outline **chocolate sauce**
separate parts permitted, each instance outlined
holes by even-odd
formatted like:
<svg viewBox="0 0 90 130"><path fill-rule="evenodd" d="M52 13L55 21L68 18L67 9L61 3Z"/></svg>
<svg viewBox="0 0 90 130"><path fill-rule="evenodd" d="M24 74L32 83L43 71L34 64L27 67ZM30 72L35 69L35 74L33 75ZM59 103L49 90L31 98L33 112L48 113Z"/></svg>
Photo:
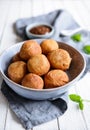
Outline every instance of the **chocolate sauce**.
<svg viewBox="0 0 90 130"><path fill-rule="evenodd" d="M37 26L30 29L30 33L38 35L43 35L49 33L51 30L51 28L45 25L39 25L41 26Z"/></svg>

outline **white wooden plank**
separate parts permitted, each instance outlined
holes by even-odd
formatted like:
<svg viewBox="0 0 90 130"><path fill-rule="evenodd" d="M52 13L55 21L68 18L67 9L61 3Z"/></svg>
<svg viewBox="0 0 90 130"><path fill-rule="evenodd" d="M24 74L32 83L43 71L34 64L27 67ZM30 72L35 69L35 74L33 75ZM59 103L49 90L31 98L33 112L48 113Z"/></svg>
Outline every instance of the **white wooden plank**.
<svg viewBox="0 0 90 130"><path fill-rule="evenodd" d="M20 8L20 14L19 18L27 18L32 16L33 9L32 11L33 1L31 0L26 0L28 1L23 0L21 1L22 5L21 7L20 5L21 10Z"/></svg>
<svg viewBox="0 0 90 130"><path fill-rule="evenodd" d="M6 99L3 95L0 89L0 130L3 130L5 127L6 116L7 116L8 102L6 100ZM1 40L3 33L4 27L6 23L7 15L9 7L9 5L6 1L6 4L5 1L0 1L0 19L1 17L0 22L0 43L1 45ZM0 76L0 88L1 90L1 85L2 81L1 74Z"/></svg>
<svg viewBox="0 0 90 130"><path fill-rule="evenodd" d="M8 102L7 101L1 92L0 90L0 130L4 130L6 121L7 114L8 106Z"/></svg>
<svg viewBox="0 0 90 130"><path fill-rule="evenodd" d="M85 1L87 0L82 0L85 8L86 8L89 14L90 11L90 0Z"/></svg>
<svg viewBox="0 0 90 130"><path fill-rule="evenodd" d="M82 26L86 25L85 24L81 17L80 12L82 11L83 13L84 10L81 10L81 4L82 4L80 0L76 0L72 1L73 0L66 0L68 1L64 0L63 0L64 4L64 9L65 9L71 13L71 14L78 23ZM78 10L77 8L78 5Z"/></svg>
<svg viewBox="0 0 90 130"><path fill-rule="evenodd" d="M19 17L20 9L20 1L16 1L16 3L14 0L12 1L11 1L9 5L10 5L10 6L7 18L7 22L5 26L4 32L1 40L0 53L5 49L10 46L22 40L20 39L22 38L20 38L14 33L13 24Z"/></svg>
<svg viewBox="0 0 90 130"><path fill-rule="evenodd" d="M15 20L19 18L20 9L19 11L20 3L20 1L13 1L13 4L10 3L10 7L12 8L10 8L7 20L7 24L5 28L4 35L2 39L2 43L5 43L2 45L2 49L7 46L10 46L11 45L15 43L16 41L15 40L16 36L14 36L13 31L12 25ZM10 109L7 116L7 119L5 119L6 113L5 113L7 110L8 109L7 106L5 107L6 103L7 105L6 100L5 102L3 98L4 96L1 95L1 93L0 93L0 97L3 97L1 99L2 99L2 101L0 105L1 105L0 110L1 113L0 116L2 120L0 122L1 123L0 128L3 130L5 127L6 130L9 129L9 130L13 128L14 125L16 129L19 129L17 128L22 129L21 125L20 124L16 124L18 123L14 121L17 121L13 119L13 125L10 125L10 124L12 120L12 115L10 113ZM6 9L4 12L7 11ZM5 120L6 121L6 125L5 122ZM5 124L6 126L3 125ZM5 105L3 105L4 103ZM3 108L4 106L4 110ZM8 45L7 44L8 42Z"/></svg>
<svg viewBox="0 0 90 130"><path fill-rule="evenodd" d="M68 109L65 114L61 117L59 119L59 125L61 130L88 130L86 128L86 124L84 122L81 111L79 109L77 104L69 100ZM71 89L70 87L69 94L75 93L73 94L77 93L76 92L74 88L76 87L74 86L73 85Z"/></svg>
<svg viewBox="0 0 90 130"><path fill-rule="evenodd" d="M22 4L21 0L17 1L12 1L10 4L10 10L9 10L7 22L4 33L2 40L1 49L2 50L10 46L11 45L15 44L18 40L17 41L17 37L15 33L14 35L12 24L13 25L14 22L19 18L20 18L21 13L20 11L24 6L22 7L23 4ZM20 122L15 115L10 109L11 108L8 108L7 117L6 116L5 130L10 130L14 129L14 130L18 129L20 130L24 130L24 129L21 124ZM26 8L27 10L27 5ZM11 124L12 121L12 126ZM4 46L3 44L4 42Z"/></svg>
<svg viewBox="0 0 90 130"><path fill-rule="evenodd" d="M86 27L90 26L90 16L88 11L83 2L84 1L79 1L79 2L78 6L76 2L75 1L75 6L77 11L79 12L79 16L80 16L84 23L85 28Z"/></svg>
<svg viewBox="0 0 90 130"><path fill-rule="evenodd" d="M58 130L57 119L54 120L49 122L48 122L38 126L34 127L33 130Z"/></svg>
<svg viewBox="0 0 90 130"><path fill-rule="evenodd" d="M56 1L48 0L43 0L44 13L48 13L55 10L59 9L63 9L63 0L54 0Z"/></svg>
<svg viewBox="0 0 90 130"><path fill-rule="evenodd" d="M9 107L7 113L7 118L6 123L5 130L19 130L17 129L21 130L25 130L25 129L18 118L16 116L10 109Z"/></svg>
<svg viewBox="0 0 90 130"><path fill-rule="evenodd" d="M3 130L5 127L6 116L7 116L8 103L0 90L0 130ZM0 77L0 89L1 89L1 85L2 81L1 75Z"/></svg>
<svg viewBox="0 0 90 130"><path fill-rule="evenodd" d="M88 72L84 78L79 82L77 84L77 88L76 88L78 93L83 99L87 99L90 100L90 72ZM90 113L90 102L88 103L89 102L84 102L84 109L82 113L83 115L83 117L86 123L88 130L90 129L90 115L89 117Z"/></svg>
<svg viewBox="0 0 90 130"><path fill-rule="evenodd" d="M32 8L31 12L32 10L32 15L35 16L48 13L57 9L62 9L63 8L63 4L62 4L61 0L54 0L56 1L48 0L43 0L43 3L42 0L37 0L39 1L33 0L32 3Z"/></svg>
<svg viewBox="0 0 90 130"><path fill-rule="evenodd" d="M87 28L90 29L90 14L89 16L90 12L90 0L85 1L87 0L83 0L83 5L85 9L86 11L87 9L88 14L87 12L87 16L89 20L88 22L87 20ZM85 18L86 18L86 17L85 16Z"/></svg>
<svg viewBox="0 0 90 130"><path fill-rule="evenodd" d="M1 17L0 22L0 43L1 45L2 34L3 36L4 29L7 19L7 15L9 10L9 6L8 2L5 3L4 1L0 1L0 19Z"/></svg>
<svg viewBox="0 0 90 130"><path fill-rule="evenodd" d="M90 72L88 72L84 77L84 78L80 80L77 84L76 90L77 89L79 94L84 98L86 99L90 99Z"/></svg>
<svg viewBox="0 0 90 130"><path fill-rule="evenodd" d="M45 12L43 10L44 8L42 0L37 0L39 1L33 0L32 3L32 14L33 16L37 16L43 14Z"/></svg>

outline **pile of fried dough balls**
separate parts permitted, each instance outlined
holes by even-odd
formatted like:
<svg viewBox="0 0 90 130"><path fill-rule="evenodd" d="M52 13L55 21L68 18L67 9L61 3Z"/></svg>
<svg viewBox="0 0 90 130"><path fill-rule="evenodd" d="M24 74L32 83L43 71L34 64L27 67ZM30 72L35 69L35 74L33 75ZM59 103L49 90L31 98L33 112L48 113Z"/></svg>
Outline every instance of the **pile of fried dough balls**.
<svg viewBox="0 0 90 130"><path fill-rule="evenodd" d="M15 55L12 57L12 61L8 67L7 74L8 72L8 77L14 82L26 87L36 89L44 89L60 87L60 86L64 85L69 82L69 78L66 72L67 69L69 69L71 63L71 59L70 55L66 50L59 48L58 44L55 40L51 39L46 39L42 41L41 44L37 43L37 41L33 40L29 40L25 41L21 47L19 52Z"/></svg>

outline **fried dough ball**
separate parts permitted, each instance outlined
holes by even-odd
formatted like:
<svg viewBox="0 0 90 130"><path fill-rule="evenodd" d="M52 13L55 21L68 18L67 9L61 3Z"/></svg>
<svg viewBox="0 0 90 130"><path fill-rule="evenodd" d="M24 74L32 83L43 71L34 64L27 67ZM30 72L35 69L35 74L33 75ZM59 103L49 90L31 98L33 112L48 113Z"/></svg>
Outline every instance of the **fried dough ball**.
<svg viewBox="0 0 90 130"><path fill-rule="evenodd" d="M58 70L52 70L47 73L44 78L45 86L45 88L54 88L59 87L63 85L64 85L69 82L69 78L67 74L65 74L67 73L62 70L56 69Z"/></svg>
<svg viewBox="0 0 90 130"><path fill-rule="evenodd" d="M8 77L13 81L17 83L20 83L22 79L26 73L27 68L26 70L27 67L25 62L21 61L17 61L12 63L11 63L8 68Z"/></svg>
<svg viewBox="0 0 90 130"><path fill-rule="evenodd" d="M51 39L47 39L43 41L42 42L40 45L42 49L43 54L46 54L50 52L59 48L58 44L55 40Z"/></svg>
<svg viewBox="0 0 90 130"><path fill-rule="evenodd" d="M39 89L43 89L44 83L43 79L39 76L35 74L31 73L30 73L26 75L25 76L23 79L21 84L24 86L28 87L29 88Z"/></svg>
<svg viewBox="0 0 90 130"><path fill-rule="evenodd" d="M71 58L69 54L66 50L62 49L58 49L56 50L55 50L50 53L49 53L47 57L53 69L54 68L64 70L65 70L69 69L71 61Z"/></svg>
<svg viewBox="0 0 90 130"><path fill-rule="evenodd" d="M42 52L40 45L34 40L29 40L25 42L22 46L20 50L20 56L23 60L27 60L32 56L34 56L38 54L41 54Z"/></svg>
<svg viewBox="0 0 90 130"><path fill-rule="evenodd" d="M49 70L50 68L50 64L46 56L42 54L41 54L34 56L29 59L27 63L28 71L36 74L41 76L42 75L46 74Z"/></svg>
<svg viewBox="0 0 90 130"><path fill-rule="evenodd" d="M21 59L19 55L19 52L13 56L12 61L13 62L17 61L21 61Z"/></svg>

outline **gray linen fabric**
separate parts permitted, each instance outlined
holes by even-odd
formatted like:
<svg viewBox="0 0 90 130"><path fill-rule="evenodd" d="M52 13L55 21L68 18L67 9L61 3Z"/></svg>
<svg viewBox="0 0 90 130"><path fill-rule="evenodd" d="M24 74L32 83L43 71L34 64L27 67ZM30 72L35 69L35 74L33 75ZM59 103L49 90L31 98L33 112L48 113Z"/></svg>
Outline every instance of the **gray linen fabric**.
<svg viewBox="0 0 90 130"><path fill-rule="evenodd" d="M18 95L14 92L3 82L2 85L2 91L4 95L5 95L9 102L10 106L10 107L14 112L20 120L24 127L27 129L31 128L35 126L51 120L56 118L57 117L61 116L67 109L67 105L68 95L67 93L63 94L63 96L59 96L61 97L52 101L44 100L46 101L34 101L26 99ZM69 37L63 37L65 38L60 37L60 31L64 29L74 29L80 26L76 23L76 22L71 15L71 14L66 11L62 10L56 10L52 12L51 12L48 14L43 15L35 17L20 19L16 21L14 25L14 29L17 34L18 35L24 40L28 39L26 36L25 31L25 27L29 24L33 23L34 22L38 22L40 21L49 23L54 26L55 30L55 32L52 38L58 41L64 41L71 45L72 46L79 50L81 50L81 48L83 44L83 42L77 43L73 42ZM89 58L85 57L87 61L87 65L85 73L86 73L89 68L90 61Z"/></svg>
<svg viewBox="0 0 90 130"><path fill-rule="evenodd" d="M1 88L2 93L5 95L9 103L10 107L12 110L17 116L20 120L22 124L25 129L29 129L33 127L46 122L54 119L62 115L67 109L68 98L68 94L66 93L61 96L59 96L61 97L56 99L51 101L51 100L36 101L34 100L26 99L22 97L17 94L12 90L11 90L5 82L3 82Z"/></svg>
<svg viewBox="0 0 90 130"><path fill-rule="evenodd" d="M44 15L36 16L38 17L25 18L17 20L14 25L15 32L20 36L23 40L28 39L25 33L25 28L26 26L35 22L43 22L51 24L53 27L54 25L55 31L55 32L53 36L51 37L57 40L60 40L60 36L58 35L60 35L60 31L64 29L74 29L80 26L76 23L76 22L71 15L71 14L64 10L56 10L54 11Z"/></svg>

